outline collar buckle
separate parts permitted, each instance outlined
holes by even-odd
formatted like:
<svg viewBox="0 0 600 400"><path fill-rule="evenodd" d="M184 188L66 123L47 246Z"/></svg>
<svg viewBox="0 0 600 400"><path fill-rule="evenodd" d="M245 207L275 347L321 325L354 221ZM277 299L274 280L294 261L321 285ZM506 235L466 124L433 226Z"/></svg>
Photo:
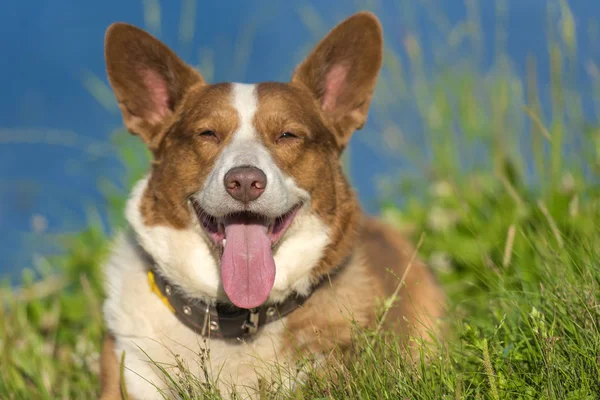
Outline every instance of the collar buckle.
<svg viewBox="0 0 600 400"><path fill-rule="evenodd" d="M259 326L259 322L260 312L258 308L254 308L249 310L248 319L244 321L241 327L245 332L245 334L250 335L254 335L257 331Z"/></svg>

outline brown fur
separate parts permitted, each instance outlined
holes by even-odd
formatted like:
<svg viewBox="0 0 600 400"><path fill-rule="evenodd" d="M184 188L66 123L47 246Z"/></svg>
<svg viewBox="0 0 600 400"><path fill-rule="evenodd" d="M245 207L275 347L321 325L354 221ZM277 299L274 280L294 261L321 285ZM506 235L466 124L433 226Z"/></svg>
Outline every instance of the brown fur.
<svg viewBox="0 0 600 400"><path fill-rule="evenodd" d="M292 335L289 339L289 347L312 352L326 351L336 346L343 351L349 348L353 321L364 327L374 327L376 307L384 300L390 298L397 288L415 250L399 233L389 226L373 218L364 218L362 227L355 243L357 249L351 262L325 286L314 293L302 309L296 311L288 317L287 328ZM439 331L434 320L442 316L445 304L445 298L431 271L423 262L416 258L399 292L400 301L396 302L387 315L384 326L388 330L393 330L405 337L408 334L424 338Z"/></svg>
<svg viewBox="0 0 600 400"><path fill-rule="evenodd" d="M107 332L105 337L101 354L101 364L100 381L102 389L100 400L121 400L122 398L120 383L120 363L116 356L114 348L114 338L110 332Z"/></svg>
<svg viewBox="0 0 600 400"><path fill-rule="evenodd" d="M434 321L442 316L446 301L445 296L430 268L417 257L413 261L411 268L402 284L401 279L408 265L416 250L411 243L390 226L375 219L370 218L365 221L361 234L361 244L366 256L367 263L381 285L383 297L389 298L400 283L399 300L389 311L384 326L401 334L408 334L425 337L430 333L436 334L439 330Z"/></svg>
<svg viewBox="0 0 600 400"><path fill-rule="evenodd" d="M227 145L238 124L237 113L227 101L230 91L230 84L221 84L192 88L184 103L185 108L178 110L178 118L167 127L163 138L156 149L149 184L142 203L142 214L147 225L167 225L179 229L187 228L191 222L193 215L187 204L189 196L200 189L223 147ZM207 129L217 132L217 138L198 135Z"/></svg>
<svg viewBox="0 0 600 400"><path fill-rule="evenodd" d="M311 211L327 225L331 243L311 275L315 282L348 262L330 282L317 290L302 307L288 316L287 325L290 334L287 345L305 352L327 352L335 346L345 349L349 347L352 328L351 317L362 326L374 326L377 301L388 297L394 292L413 252L413 247L389 226L363 216L353 190L343 175L339 157L354 131L364 125L382 61L383 43L381 25L371 13L358 13L334 28L296 70L290 83L263 83L258 85L258 107L253 122L263 144L269 151L278 166L311 196ZM150 179L140 207L146 225L166 225L176 229L187 229L195 217L187 199L200 189L220 152L229 142L239 123L237 112L230 104L231 85L227 84L210 85L163 44L145 32L125 24L114 24L106 33L107 71L128 129L142 138L154 154ZM421 261L415 261L400 293L401 301L388 313L386 326L399 332L424 336L432 320L442 315L444 298L431 272ZM120 399L118 363L113 350L114 338L107 336L102 357L103 399ZM281 138L282 132L292 132L296 137ZM215 136L199 135L206 130L215 132Z"/></svg>
<svg viewBox="0 0 600 400"><path fill-rule="evenodd" d="M270 151L278 165L284 172L295 179L296 183L311 195L312 211L321 218L330 229L330 237L332 244L327 250L321 263L312 273L315 280L340 264L351 250L351 245L354 241L358 230L360 212L359 205L352 189L344 177L339 160L340 151L326 119L320 110L318 104L304 87L293 85L271 83L259 85L259 106L255 120L257 130L267 137L272 133L291 130L300 137L282 146L266 140L265 144Z"/></svg>

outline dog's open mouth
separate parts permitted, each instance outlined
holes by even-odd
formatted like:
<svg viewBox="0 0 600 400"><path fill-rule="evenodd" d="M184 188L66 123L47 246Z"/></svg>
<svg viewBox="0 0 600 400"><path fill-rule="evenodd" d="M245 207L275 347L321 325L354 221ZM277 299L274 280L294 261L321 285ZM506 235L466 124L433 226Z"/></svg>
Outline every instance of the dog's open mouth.
<svg viewBox="0 0 600 400"><path fill-rule="evenodd" d="M274 247L285 233L293 221L302 204L296 205L283 215L276 218L268 218L264 216L248 212L240 212L220 218L213 217L204 211L198 203L192 200L192 204L201 224L208 235L216 244L222 248L221 265L221 277L224 289L230 300L238 307L248 309L258 307L266 301L273 286L275 277L275 264L272 252Z"/></svg>

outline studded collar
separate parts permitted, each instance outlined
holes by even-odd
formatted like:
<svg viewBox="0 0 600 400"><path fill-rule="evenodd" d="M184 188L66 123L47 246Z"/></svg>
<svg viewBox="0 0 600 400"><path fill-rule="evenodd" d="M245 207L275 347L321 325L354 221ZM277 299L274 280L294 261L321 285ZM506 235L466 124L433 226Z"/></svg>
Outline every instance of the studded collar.
<svg viewBox="0 0 600 400"><path fill-rule="evenodd" d="M215 305L208 304L196 298L190 298L178 287L163 277L157 269L157 264L151 255L138 244L138 248L141 255L150 267L147 273L148 284L152 292L156 294L170 311L186 326L198 334L215 338L229 339L246 338L252 336L264 325L278 320L289 314L301 306L316 290L327 282L331 283L339 272L351 262L352 254L347 257L338 267L321 277L321 279L312 286L307 295L303 296L293 293L282 302L274 305L262 306L250 310L239 308L231 304L219 303Z"/></svg>
<svg viewBox="0 0 600 400"><path fill-rule="evenodd" d="M251 310L239 308L232 305L218 303L214 305L210 305L197 299L189 300L182 296L180 291L153 269L148 271L148 281L151 289L177 317L182 323L200 335L227 339L248 337L256 333L259 327L282 318L303 304L310 295L301 297L294 294L290 296L282 303L270 306L262 306Z"/></svg>

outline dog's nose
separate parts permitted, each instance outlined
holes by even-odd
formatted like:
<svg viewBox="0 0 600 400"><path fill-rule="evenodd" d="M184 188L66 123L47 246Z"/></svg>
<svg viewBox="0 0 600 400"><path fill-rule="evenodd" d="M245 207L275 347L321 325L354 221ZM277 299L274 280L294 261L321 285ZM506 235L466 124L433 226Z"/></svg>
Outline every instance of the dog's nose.
<svg viewBox="0 0 600 400"><path fill-rule="evenodd" d="M246 204L258 198L265 190L267 182L267 178L263 171L258 168L250 166L243 166L233 168L226 173L224 179L224 184L227 191L233 198Z"/></svg>

